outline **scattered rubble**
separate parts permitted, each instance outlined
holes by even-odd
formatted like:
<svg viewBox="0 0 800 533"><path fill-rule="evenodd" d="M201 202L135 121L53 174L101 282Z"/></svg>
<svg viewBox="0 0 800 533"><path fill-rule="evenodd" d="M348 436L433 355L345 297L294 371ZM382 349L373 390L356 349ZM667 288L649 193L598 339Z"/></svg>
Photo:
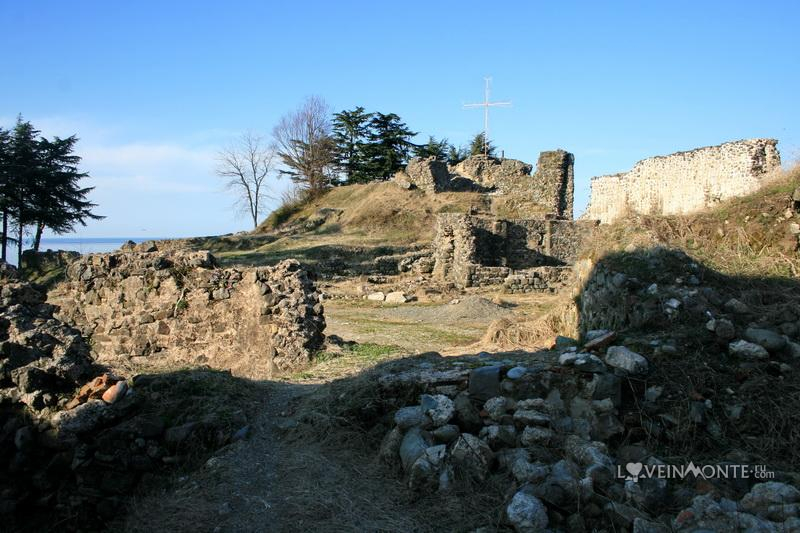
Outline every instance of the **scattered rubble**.
<svg viewBox="0 0 800 533"><path fill-rule="evenodd" d="M66 325L53 315L54 306L46 302L44 293L31 284L17 280L13 270L5 267L0 276L0 448L7 459L0 467L0 518L4 529L15 530L19 526L49 528L48 524L59 523L62 529L96 529L117 516L133 489L144 476L156 474L170 465L186 462L189 442L192 454L199 455L225 445L246 422L245 413L231 414L232 405L223 405L218 412L206 410L203 417L185 424L184 439L176 440L170 437L177 430L164 422L173 402L186 402L180 391L181 376L166 373L162 376L138 376L129 381L98 365L91 356L90 347L78 330ZM186 416L194 410L186 405L177 408Z"/></svg>
<svg viewBox="0 0 800 533"><path fill-rule="evenodd" d="M676 399L674 383L665 382L661 364L680 364L684 351L702 346L723 358L746 392L747 378L753 371L793 373L792 359L799 330L783 324L795 324L800 317L788 311L757 319L745 305L730 304L734 298L702 284L707 274L691 262L653 255L652 268L662 274L655 282L595 266L577 305L585 328L582 345L567 337L555 343L552 351L525 355L481 353L408 374L404 382L424 390L416 405L401 408L418 414L391 427L383 443L406 442L414 451L413 462L384 445L380 457L401 471L410 489L421 493L452 490L454 480L482 480L505 475L509 488L503 523L516 531L622 529L642 532L720 530L788 531L800 526L800 494L789 474L776 481L756 476L732 481L694 476L670 479L649 474L671 466L655 453L660 441L722 435L721 412L735 425L748 407L732 388L722 391L702 388ZM718 459L718 464L751 464L754 457L742 454ZM440 398L435 404L453 405L434 423L432 397ZM690 273L676 276L661 261L681 263ZM384 388L392 397L407 397L394 388ZM454 379L452 367L468 379ZM686 411L675 412L673 404L686 405Z"/></svg>

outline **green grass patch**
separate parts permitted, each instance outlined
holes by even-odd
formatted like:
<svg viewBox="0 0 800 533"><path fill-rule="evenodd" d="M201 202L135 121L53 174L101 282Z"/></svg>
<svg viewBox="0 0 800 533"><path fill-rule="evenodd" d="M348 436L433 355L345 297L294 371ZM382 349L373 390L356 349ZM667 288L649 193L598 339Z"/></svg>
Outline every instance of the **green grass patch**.
<svg viewBox="0 0 800 533"><path fill-rule="evenodd" d="M287 380L322 380L335 379L375 365L383 361L395 358L406 353L402 347L394 345L386 345L375 343L364 343L345 346L341 352L318 352L314 357L310 367L287 376Z"/></svg>

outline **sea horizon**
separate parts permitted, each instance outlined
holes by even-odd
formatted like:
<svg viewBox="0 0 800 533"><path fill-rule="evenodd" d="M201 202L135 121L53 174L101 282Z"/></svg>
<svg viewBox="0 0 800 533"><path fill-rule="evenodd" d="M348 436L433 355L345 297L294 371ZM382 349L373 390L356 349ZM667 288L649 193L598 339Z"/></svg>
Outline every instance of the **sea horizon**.
<svg viewBox="0 0 800 533"><path fill-rule="evenodd" d="M83 254L112 252L120 248L124 243L131 241L138 243L154 240L164 240L179 239L184 237L88 237L66 236L64 237L42 237L40 244L40 251L52 250L75 251ZM17 248L13 245L6 246L8 263L17 266ZM27 237L24 241L24 250L30 249L34 240Z"/></svg>

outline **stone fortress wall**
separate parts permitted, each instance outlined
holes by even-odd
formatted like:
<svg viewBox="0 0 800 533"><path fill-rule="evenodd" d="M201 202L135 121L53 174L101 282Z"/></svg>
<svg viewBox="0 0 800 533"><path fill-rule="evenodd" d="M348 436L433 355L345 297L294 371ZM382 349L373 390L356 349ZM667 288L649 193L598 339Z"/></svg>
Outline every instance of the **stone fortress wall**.
<svg viewBox="0 0 800 533"><path fill-rule="evenodd" d="M66 280L49 293L48 302L58 306L57 318L79 329L91 342L93 355L100 363L124 360L171 364L205 364L251 377L260 377L302 366L322 344L325 325L322 305L313 281L296 260L285 260L273 267L217 269L213 256L206 252L170 251L147 252L121 252L82 256L67 267Z"/></svg>
<svg viewBox="0 0 800 533"><path fill-rule="evenodd" d="M454 166L450 166L433 158L413 158L404 170L395 176L395 182L409 188L415 187L430 193L473 190L512 197L528 206L532 212L554 215L559 218L571 219L573 215L574 167L574 155L563 150L555 150L541 153L534 173L532 165L518 160L480 156L472 156Z"/></svg>
<svg viewBox="0 0 800 533"><path fill-rule="evenodd" d="M480 286L503 285L506 292L528 292L551 291L568 283L572 271L571 264L575 261L581 242L590 235L596 223L592 221L579 221L548 219L510 220L459 214L442 214L437 216L437 230L433 245L434 255L434 276L454 283L460 288Z"/></svg>
<svg viewBox="0 0 800 533"><path fill-rule="evenodd" d="M760 188L780 167L780 157L775 139L752 139L725 143L674 154L649 158L638 162L629 172L592 178L590 203L582 218L599 220L603 223L610 223L630 213L661 215L684 214L703 209L730 198L748 194Z"/></svg>

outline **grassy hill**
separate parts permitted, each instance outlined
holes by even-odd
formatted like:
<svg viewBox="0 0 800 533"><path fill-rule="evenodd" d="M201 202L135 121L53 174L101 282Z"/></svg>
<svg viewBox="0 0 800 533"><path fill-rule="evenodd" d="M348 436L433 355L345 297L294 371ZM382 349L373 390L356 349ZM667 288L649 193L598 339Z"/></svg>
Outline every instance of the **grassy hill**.
<svg viewBox="0 0 800 533"><path fill-rule="evenodd" d="M390 182L375 183L337 187L310 201L284 205L269 216L251 235L209 239L197 244L211 250L224 264L271 264L291 256L309 264L338 260L367 262L378 256L404 252L429 243L435 233L435 214L446 212L491 212L491 202L486 195L465 192L430 195L418 190L405 190Z"/></svg>

